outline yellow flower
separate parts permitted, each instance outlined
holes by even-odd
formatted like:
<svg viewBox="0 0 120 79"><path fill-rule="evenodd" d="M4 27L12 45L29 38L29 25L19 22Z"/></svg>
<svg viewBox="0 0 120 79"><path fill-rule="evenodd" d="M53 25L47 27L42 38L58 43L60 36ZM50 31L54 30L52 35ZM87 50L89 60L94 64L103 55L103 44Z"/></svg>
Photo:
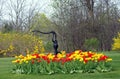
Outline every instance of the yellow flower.
<svg viewBox="0 0 120 79"><path fill-rule="evenodd" d="M91 58L86 58L87 60L91 60Z"/></svg>
<svg viewBox="0 0 120 79"><path fill-rule="evenodd" d="M76 50L75 53L76 54L80 53L80 50Z"/></svg>
<svg viewBox="0 0 120 79"><path fill-rule="evenodd" d="M18 56L15 56L15 58L18 58Z"/></svg>
<svg viewBox="0 0 120 79"><path fill-rule="evenodd" d="M14 48L12 44L9 46L10 50L13 50Z"/></svg>
<svg viewBox="0 0 120 79"><path fill-rule="evenodd" d="M25 61L25 63L28 63L28 61Z"/></svg>
<svg viewBox="0 0 120 79"><path fill-rule="evenodd" d="M24 56L22 55L20 55L19 58L24 58Z"/></svg>
<svg viewBox="0 0 120 79"><path fill-rule="evenodd" d="M22 61L20 61L19 64L22 64Z"/></svg>
<svg viewBox="0 0 120 79"><path fill-rule="evenodd" d="M65 51L61 51L62 55L65 55L67 53Z"/></svg>
<svg viewBox="0 0 120 79"><path fill-rule="evenodd" d="M55 56L54 55L50 53L49 55L48 53L48 58L51 59L53 59Z"/></svg>
<svg viewBox="0 0 120 79"><path fill-rule="evenodd" d="M32 56L30 56L26 58L28 59L26 60L31 60L32 58Z"/></svg>
<svg viewBox="0 0 120 79"><path fill-rule="evenodd" d="M36 56L32 56L32 58L36 58Z"/></svg>
<svg viewBox="0 0 120 79"><path fill-rule="evenodd" d="M45 53L45 50L43 46L41 49L42 54L44 51Z"/></svg>
<svg viewBox="0 0 120 79"><path fill-rule="evenodd" d="M39 57L44 56L46 55L42 53L38 55L41 56Z"/></svg>
<svg viewBox="0 0 120 79"><path fill-rule="evenodd" d="M27 60L26 56L24 59L20 59L25 62Z"/></svg>
<svg viewBox="0 0 120 79"><path fill-rule="evenodd" d="M77 55L76 54L75 59L80 59L80 57L81 56Z"/></svg>
<svg viewBox="0 0 120 79"><path fill-rule="evenodd" d="M79 61L83 61L83 57L82 59L81 57Z"/></svg>
<svg viewBox="0 0 120 79"><path fill-rule="evenodd" d="M57 55L58 58L62 58L66 56L59 53Z"/></svg>
<svg viewBox="0 0 120 79"><path fill-rule="evenodd" d="M72 55L69 57L70 59L74 58L74 55Z"/></svg>

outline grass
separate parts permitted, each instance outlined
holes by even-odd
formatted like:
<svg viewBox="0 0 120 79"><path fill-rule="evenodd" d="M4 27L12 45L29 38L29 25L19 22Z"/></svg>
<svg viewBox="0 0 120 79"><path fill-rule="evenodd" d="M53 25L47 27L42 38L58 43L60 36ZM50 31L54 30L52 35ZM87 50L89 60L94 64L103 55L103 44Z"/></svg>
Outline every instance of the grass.
<svg viewBox="0 0 120 79"><path fill-rule="evenodd" d="M113 71L105 73L87 73L71 74L60 74L48 75L32 74L27 75L23 74L12 74L11 71L13 66L11 62L13 59L14 58L0 58L0 79L119 79L120 77L120 51L116 52L115 50L114 52L112 51L108 52L104 52L104 53L109 56L114 60L111 62L112 68L113 66Z"/></svg>

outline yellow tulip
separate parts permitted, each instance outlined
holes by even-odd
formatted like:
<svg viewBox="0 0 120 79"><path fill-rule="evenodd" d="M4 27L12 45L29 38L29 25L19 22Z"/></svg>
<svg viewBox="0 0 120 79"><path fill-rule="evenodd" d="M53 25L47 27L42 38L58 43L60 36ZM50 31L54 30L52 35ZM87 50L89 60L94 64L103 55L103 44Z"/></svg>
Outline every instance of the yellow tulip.
<svg viewBox="0 0 120 79"><path fill-rule="evenodd" d="M61 51L62 55L65 55L67 53L65 51Z"/></svg>
<svg viewBox="0 0 120 79"><path fill-rule="evenodd" d="M81 57L79 61L83 61L83 57L82 59Z"/></svg>
<svg viewBox="0 0 120 79"><path fill-rule="evenodd" d="M75 53L76 54L80 53L80 50L76 50Z"/></svg>
<svg viewBox="0 0 120 79"><path fill-rule="evenodd" d="M57 57L60 58L65 57L65 55L63 55L59 53L58 52Z"/></svg>
<svg viewBox="0 0 120 79"><path fill-rule="evenodd" d="M53 59L55 56L54 55L50 53L48 56L49 59Z"/></svg>
<svg viewBox="0 0 120 79"><path fill-rule="evenodd" d="M28 63L28 61L25 61L25 63Z"/></svg>

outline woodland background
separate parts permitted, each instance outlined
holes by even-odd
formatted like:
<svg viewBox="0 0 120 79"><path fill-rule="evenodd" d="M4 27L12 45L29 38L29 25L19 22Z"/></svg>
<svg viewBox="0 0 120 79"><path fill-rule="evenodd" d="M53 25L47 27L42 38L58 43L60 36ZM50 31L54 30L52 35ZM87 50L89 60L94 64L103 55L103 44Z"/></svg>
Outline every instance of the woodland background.
<svg viewBox="0 0 120 79"><path fill-rule="evenodd" d="M0 31L2 34L11 33L29 34L32 34L31 30L36 30L36 29L44 32L48 32L53 30L57 33L57 37L59 45L59 50L65 50L69 52L77 49L86 50L108 51L112 49L113 39L117 35L120 30L120 11L119 0L70 0L50 0L50 4L48 6L49 11L51 11L51 13L48 12L48 14L43 12L41 12L42 7L43 7L47 4L42 5L40 4L40 0L39 0L35 2L34 1L28 2L30 0L0 0ZM44 46L48 51L52 51L52 44L51 40L53 35L34 34L41 38L44 44ZM7 49L3 45L1 41L0 50Z"/></svg>

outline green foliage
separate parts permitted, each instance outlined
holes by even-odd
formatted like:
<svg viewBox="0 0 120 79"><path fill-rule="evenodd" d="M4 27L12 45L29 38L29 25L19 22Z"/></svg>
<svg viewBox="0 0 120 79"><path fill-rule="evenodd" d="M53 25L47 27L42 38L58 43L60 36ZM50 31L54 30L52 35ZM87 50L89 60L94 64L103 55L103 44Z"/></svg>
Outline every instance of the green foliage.
<svg viewBox="0 0 120 79"><path fill-rule="evenodd" d="M53 24L49 18L43 13L36 13L32 19L33 20L30 25L30 31L35 30L39 30L43 32L47 32L52 31L55 29L55 24ZM41 34L37 33L39 34L36 33L36 35L40 35L42 40L46 42L43 43L45 43L45 47L48 51L51 50L51 46L50 48L51 44L49 41L51 41L52 35L50 34ZM52 45L52 47L53 47L53 46Z"/></svg>
<svg viewBox="0 0 120 79"><path fill-rule="evenodd" d="M5 23L4 27L2 28L2 32L5 33L12 32L13 30L13 28L11 24Z"/></svg>
<svg viewBox="0 0 120 79"><path fill-rule="evenodd" d="M36 13L34 17L33 18L33 22L31 24L31 29L29 30L34 30L35 29L43 31L46 31L53 30L55 25L49 20L51 19L48 19L46 15L43 13Z"/></svg>
<svg viewBox="0 0 120 79"><path fill-rule="evenodd" d="M27 54L24 52L30 53L28 52L33 52L37 53L38 52L42 52L43 54L44 50L44 47L41 39L40 38L29 34L15 33L0 33L0 55L4 56L2 55L11 56L20 55L21 54L25 55Z"/></svg>
<svg viewBox="0 0 120 79"><path fill-rule="evenodd" d="M44 74L48 74L61 73L65 74L70 73L70 74L75 73L87 73L102 72L106 72L111 71L111 67L112 69L111 65L105 62L95 62L97 63L93 62L89 62L86 64L82 63L78 61L74 61L68 62L64 64L62 64L59 62L50 62L49 64L48 64L45 60L41 61L41 63L35 62L34 63L33 65L31 62L26 63L28 64L24 63L16 65L17 66L13 68L13 73L26 74L33 74L31 73L39 74L37 73Z"/></svg>
<svg viewBox="0 0 120 79"><path fill-rule="evenodd" d="M45 51L47 52L51 52L53 49L53 43L48 41L46 44L44 44Z"/></svg>
<svg viewBox="0 0 120 79"><path fill-rule="evenodd" d="M117 37L114 37L113 39L114 43L112 45L112 50L120 50L120 33L118 33Z"/></svg>
<svg viewBox="0 0 120 79"><path fill-rule="evenodd" d="M96 38L92 38L90 39L86 39L84 43L84 48L85 46L86 50L93 50L94 51L98 50L99 46L99 40Z"/></svg>
<svg viewBox="0 0 120 79"><path fill-rule="evenodd" d="M103 62L105 61L97 63L99 64L96 69L99 71L97 72L106 72L111 71L112 68L108 62Z"/></svg>

